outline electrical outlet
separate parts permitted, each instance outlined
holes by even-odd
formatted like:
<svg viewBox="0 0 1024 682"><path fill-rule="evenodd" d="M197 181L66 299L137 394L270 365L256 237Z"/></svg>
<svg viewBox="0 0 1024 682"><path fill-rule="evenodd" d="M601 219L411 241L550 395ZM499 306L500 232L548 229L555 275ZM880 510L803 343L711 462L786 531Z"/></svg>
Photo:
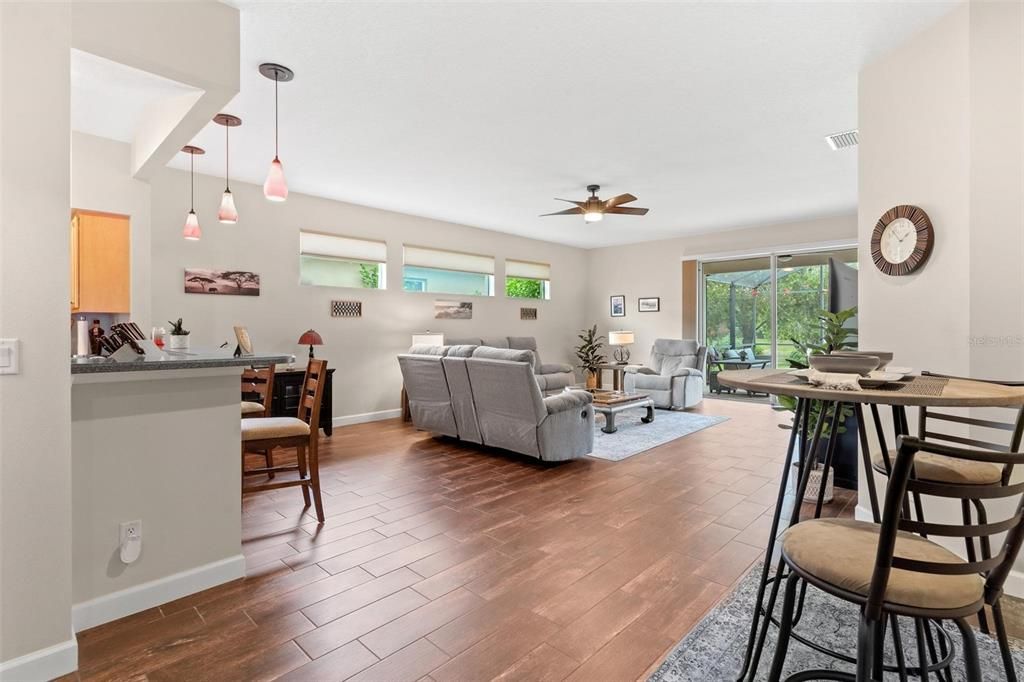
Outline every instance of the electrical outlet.
<svg viewBox="0 0 1024 682"><path fill-rule="evenodd" d="M125 522L120 524L119 544L122 546L129 540L137 538L141 540L141 535L142 531L141 524L141 520L134 520L136 521Z"/></svg>

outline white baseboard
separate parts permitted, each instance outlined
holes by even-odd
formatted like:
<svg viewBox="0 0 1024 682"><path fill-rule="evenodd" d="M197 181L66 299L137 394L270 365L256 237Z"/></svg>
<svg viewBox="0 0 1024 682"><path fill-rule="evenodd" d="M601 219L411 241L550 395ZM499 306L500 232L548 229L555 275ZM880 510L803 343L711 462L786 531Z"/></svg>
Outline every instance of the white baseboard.
<svg viewBox="0 0 1024 682"><path fill-rule="evenodd" d="M72 625L76 632L109 622L245 576L245 560L242 554L181 572L74 605L72 609Z"/></svg>
<svg viewBox="0 0 1024 682"><path fill-rule="evenodd" d="M358 424L397 418L401 417L401 408L392 409L337 417L333 417L332 424L336 427Z"/></svg>
<svg viewBox="0 0 1024 682"><path fill-rule="evenodd" d="M1024 571L1015 568L1011 570L1004 585L1004 591L1005 593L1018 598L1024 597ZM938 542L960 556L964 554L965 550L961 541L957 541L949 542L950 538L943 538ZM872 517L871 511L857 504L854 517L858 520L871 521Z"/></svg>
<svg viewBox="0 0 1024 682"><path fill-rule="evenodd" d="M76 636L72 633L71 638L58 644L0 663L0 681L7 682L30 682L51 680L75 671L78 666L78 653Z"/></svg>

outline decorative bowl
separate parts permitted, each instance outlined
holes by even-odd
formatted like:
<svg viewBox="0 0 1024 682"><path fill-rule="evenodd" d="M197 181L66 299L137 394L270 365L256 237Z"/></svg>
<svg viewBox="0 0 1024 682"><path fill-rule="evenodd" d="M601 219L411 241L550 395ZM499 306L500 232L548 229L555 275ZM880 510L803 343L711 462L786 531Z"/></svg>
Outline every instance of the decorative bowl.
<svg viewBox="0 0 1024 682"><path fill-rule="evenodd" d="M893 359L894 353L890 351L861 351L843 350L841 351L834 351L831 355L836 356L854 355L861 356L872 356L879 358L879 366L875 369L884 370Z"/></svg>
<svg viewBox="0 0 1024 682"><path fill-rule="evenodd" d="M866 376L878 367L880 361L877 356L854 354L856 355L812 355L808 357L808 362L816 371L823 372L858 374L862 376Z"/></svg>

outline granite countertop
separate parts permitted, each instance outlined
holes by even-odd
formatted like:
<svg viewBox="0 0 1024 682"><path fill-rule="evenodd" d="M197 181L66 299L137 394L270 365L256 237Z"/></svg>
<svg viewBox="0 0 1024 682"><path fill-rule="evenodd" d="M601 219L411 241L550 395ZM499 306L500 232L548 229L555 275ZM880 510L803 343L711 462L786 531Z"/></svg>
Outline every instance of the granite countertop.
<svg viewBox="0 0 1024 682"><path fill-rule="evenodd" d="M294 361L294 354L255 354L250 356L232 357L233 350L198 350L187 352L164 351L154 358L149 356L122 362L106 358L71 359L71 374L87 374L121 372L134 372L168 370L197 369L259 365L267 365Z"/></svg>

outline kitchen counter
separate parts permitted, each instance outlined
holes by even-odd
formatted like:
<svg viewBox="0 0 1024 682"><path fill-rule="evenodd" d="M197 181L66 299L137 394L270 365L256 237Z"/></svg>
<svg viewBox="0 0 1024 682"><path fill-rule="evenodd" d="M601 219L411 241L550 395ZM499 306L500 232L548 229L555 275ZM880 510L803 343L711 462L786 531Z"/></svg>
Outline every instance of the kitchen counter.
<svg viewBox="0 0 1024 682"><path fill-rule="evenodd" d="M72 375L120 372L132 372L219 368L226 367L241 367L253 365L261 366L294 361L295 356L290 354L258 354L247 356L233 357L233 350L222 350L186 352L162 351L157 357L144 356L128 361L118 361L107 358L71 359L71 371Z"/></svg>

